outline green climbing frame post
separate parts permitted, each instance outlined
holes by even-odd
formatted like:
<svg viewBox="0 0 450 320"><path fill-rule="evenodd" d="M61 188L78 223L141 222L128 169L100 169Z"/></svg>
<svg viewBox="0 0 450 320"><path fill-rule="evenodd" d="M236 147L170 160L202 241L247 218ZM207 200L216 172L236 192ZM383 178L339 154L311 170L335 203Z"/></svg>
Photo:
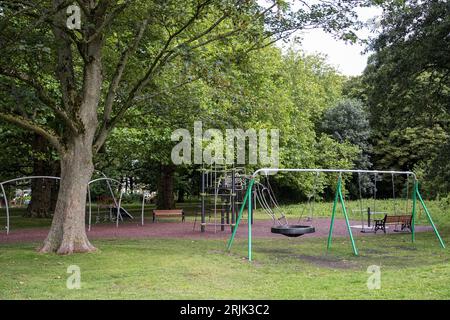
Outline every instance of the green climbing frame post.
<svg viewBox="0 0 450 320"><path fill-rule="evenodd" d="M345 219L347 228L351 242L354 255L358 256L358 252L356 246L353 236L347 212L344 199L342 193L342 188L339 193L339 195L343 212Z"/></svg>
<svg viewBox="0 0 450 320"><path fill-rule="evenodd" d="M416 201L418 189L418 183L416 179L414 182L412 197L412 201L411 226L411 238L412 242L415 242L415 231L416 211Z"/></svg>
<svg viewBox="0 0 450 320"><path fill-rule="evenodd" d="M335 197L333 204L332 214L331 219L329 232L327 244L327 250L329 250L331 248L332 236L334 225L336 209L338 200L339 200L339 192L341 180L341 176L340 178L339 176L338 183L336 190Z"/></svg>
<svg viewBox="0 0 450 320"><path fill-rule="evenodd" d="M340 174L338 181L335 198L333 205L332 217L331 218L329 234L328 239L327 247L328 251L331 247L332 235L334 225L336 210L337 202L340 201L345 219L347 228L351 242L354 255L358 256L358 251L354 240L349 221L344 199L342 192L342 177Z"/></svg>
<svg viewBox="0 0 450 320"><path fill-rule="evenodd" d="M255 181L252 179L249 184L248 188L241 205L235 227L234 226L233 231L227 245L227 249L230 250L235 238L236 233L243 215L243 213L245 206L247 202L250 197L249 196L252 191L252 188ZM249 238L249 243L251 243L251 241ZM250 232L251 232L251 226L250 228ZM250 218L250 214L249 212L249 216ZM251 237L250 233L249 235Z"/></svg>
<svg viewBox="0 0 450 320"><path fill-rule="evenodd" d="M253 221L252 204L252 188L253 187L249 186L248 197L248 260L251 261L252 261L252 225Z"/></svg>
<svg viewBox="0 0 450 320"><path fill-rule="evenodd" d="M439 241L442 248L445 248L445 245L434 223L428 209L423 200L418 188L418 184L416 182L415 193L417 194L417 198L418 198L426 214L428 220L432 227L435 234ZM413 217L414 219L414 214Z"/></svg>

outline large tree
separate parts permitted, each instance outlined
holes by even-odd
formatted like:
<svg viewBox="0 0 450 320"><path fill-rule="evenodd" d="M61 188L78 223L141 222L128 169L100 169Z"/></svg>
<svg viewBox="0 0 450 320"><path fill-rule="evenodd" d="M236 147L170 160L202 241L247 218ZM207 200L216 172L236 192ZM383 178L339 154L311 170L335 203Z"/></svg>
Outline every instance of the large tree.
<svg viewBox="0 0 450 320"><path fill-rule="evenodd" d="M373 129L372 141L374 145L373 162L379 167L426 172L421 178L428 181L429 193L448 192L449 184L445 178L448 174L447 162L450 143L450 14L450 2L435 0L426 1L414 0L397 1L393 0L385 3L385 9L380 22L380 34L371 42L371 49L375 52L370 58L361 83L354 79L352 92L364 100L369 107L371 125Z"/></svg>
<svg viewBox="0 0 450 320"><path fill-rule="evenodd" d="M313 6L301 1L295 13L284 0L270 1L263 7L258 1L242 0L215 1L211 0L156 0L152 1L134 0L76 0L76 6L72 6L73 0L32 0L0 1L2 12L0 26L0 76L13 84L18 82L31 88L50 114L47 118L30 117L31 110L14 106L1 110L0 118L37 133L46 138L58 152L61 165L61 184L51 229L40 251L64 254L96 250L87 239L85 228L85 206L86 186L94 170L93 157L101 148L112 129L117 125L127 111L158 94L154 85L173 63L186 62L177 82L166 86L166 91L207 74L207 66L188 63L192 60L201 62L205 55L214 56L214 50L204 50L215 43L233 40L241 55L288 36L295 30L317 26L346 35L355 17L352 10L355 6L371 1L318 1ZM81 27L77 29L76 12L79 8L81 13ZM68 29L68 6L72 13ZM49 118L54 121L50 126Z"/></svg>

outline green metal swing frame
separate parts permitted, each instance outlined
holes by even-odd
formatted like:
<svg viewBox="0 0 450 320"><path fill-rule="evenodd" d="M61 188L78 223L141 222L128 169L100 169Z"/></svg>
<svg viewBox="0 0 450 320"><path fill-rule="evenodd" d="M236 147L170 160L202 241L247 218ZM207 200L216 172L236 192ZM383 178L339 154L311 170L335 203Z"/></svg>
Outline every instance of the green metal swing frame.
<svg viewBox="0 0 450 320"><path fill-rule="evenodd" d="M257 175L261 172L276 172L280 171L289 172L335 172L339 173L333 205L330 225L327 243L327 250L331 250L332 241L332 237L338 202L340 202L345 220L351 243L353 254L357 257L359 254L354 239L349 220L342 189L342 173L379 173L404 174L413 175L414 179L414 185L412 195L412 210L411 233L411 241L415 243L415 226L417 205L416 202L419 201L436 236L442 248L446 247L436 227L429 211L419 191L419 184L415 174L413 172L391 171L357 170L327 169L271 169L267 168L255 171L251 178L241 206L239 212L235 227L230 238L227 243L227 250L231 250L239 226L243 216L244 209L247 205L248 211L248 245L247 249L248 255L248 260L252 262L252 222L253 218L252 197L253 186Z"/></svg>

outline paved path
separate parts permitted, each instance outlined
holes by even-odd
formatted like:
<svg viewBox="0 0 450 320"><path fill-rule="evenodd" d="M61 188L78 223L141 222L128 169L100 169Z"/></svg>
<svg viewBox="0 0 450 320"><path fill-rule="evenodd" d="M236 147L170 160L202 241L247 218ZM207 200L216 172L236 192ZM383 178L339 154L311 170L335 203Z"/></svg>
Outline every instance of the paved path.
<svg viewBox="0 0 450 320"><path fill-rule="evenodd" d="M109 224L93 225L91 230L88 234L89 239L117 239L168 238L191 239L226 239L230 237L231 233L229 228L225 228L225 231L220 231L220 227L214 233L214 226L207 226L207 232L201 233L199 229L199 223L193 231L193 222L183 222L171 221L152 223L149 221L143 226L135 222L129 222L121 224L116 228L115 224ZM0 232L0 243L9 243L26 242L43 241L48 233L48 228L30 228L28 229L12 229L8 236L5 231ZM282 236L270 233L270 228L272 224L272 220L255 220L252 230L254 238L282 238ZM328 237L330 218L317 218L310 222L301 222L315 227L316 232L302 236L302 238L317 237ZM333 235L335 237L348 235L344 219L336 219ZM237 234L237 238L247 238L247 224L243 223L239 227ZM374 233L361 233L360 229L352 228L354 236L374 236ZM430 231L432 227L416 226L416 232ZM355 221L351 221L351 225L360 225L360 222ZM388 233L393 233L393 225L388 229ZM383 232L379 231L376 236L382 236Z"/></svg>

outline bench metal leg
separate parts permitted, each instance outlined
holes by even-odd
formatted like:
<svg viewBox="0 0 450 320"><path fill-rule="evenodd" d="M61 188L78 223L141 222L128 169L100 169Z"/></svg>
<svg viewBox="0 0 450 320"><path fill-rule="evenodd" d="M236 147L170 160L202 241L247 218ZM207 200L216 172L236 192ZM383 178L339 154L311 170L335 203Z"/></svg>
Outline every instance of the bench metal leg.
<svg viewBox="0 0 450 320"><path fill-rule="evenodd" d="M382 230L385 234L386 232L385 224L384 222L376 221L375 222L374 229L374 233L376 234L378 230Z"/></svg>

